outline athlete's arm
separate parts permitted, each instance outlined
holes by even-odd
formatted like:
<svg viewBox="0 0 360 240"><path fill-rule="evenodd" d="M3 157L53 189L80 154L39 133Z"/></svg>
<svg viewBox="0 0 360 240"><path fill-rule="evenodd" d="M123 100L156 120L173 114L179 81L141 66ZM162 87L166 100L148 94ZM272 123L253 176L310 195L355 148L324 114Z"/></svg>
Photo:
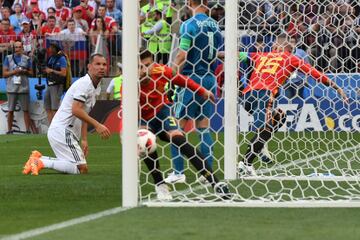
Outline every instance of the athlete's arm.
<svg viewBox="0 0 360 240"><path fill-rule="evenodd" d="M209 99L214 102L215 100L214 94L210 91L201 86L191 79L181 74L177 74L173 72L171 74L172 78L168 78L171 79L172 83L181 87L185 87L191 90L201 96L205 99Z"/></svg>
<svg viewBox="0 0 360 240"><path fill-rule="evenodd" d="M324 74L319 71L310 65L311 64L306 63L302 60L295 56L291 56L291 64L299 68L302 72L310 75L316 80L321 82L325 85L331 87L338 92L346 103L348 103L348 98L343 90L333 81Z"/></svg>
<svg viewBox="0 0 360 240"><path fill-rule="evenodd" d="M174 61L172 65L172 69L176 72L181 72L182 69L186 60L188 51L190 50L192 43L191 30L192 32L190 25L188 25L182 24L180 30L180 36L181 34L179 49Z"/></svg>
<svg viewBox="0 0 360 240"><path fill-rule="evenodd" d="M72 114L81 120L93 126L98 134L104 139L105 139L109 138L110 134L110 132L107 127L97 121L93 118L88 115L83 108L84 104L83 102L75 99L72 105Z"/></svg>
<svg viewBox="0 0 360 240"><path fill-rule="evenodd" d="M87 132L87 126L88 126L86 122L82 121L81 136L81 146L85 157L87 157L88 153L88 149Z"/></svg>
<svg viewBox="0 0 360 240"><path fill-rule="evenodd" d="M306 74L310 75L316 80L323 83L324 85L332 87L333 89L337 91L339 95L343 98L344 102L348 103L349 102L348 98L343 90L333 81L324 74L319 71L310 65L311 64L306 63L301 59L295 56L291 56L291 65L295 66L295 67L299 68L299 70Z"/></svg>
<svg viewBox="0 0 360 240"><path fill-rule="evenodd" d="M181 72L182 69L184 65L186 59L187 53L187 52L181 49L180 48L176 56L172 65L172 69L176 72Z"/></svg>

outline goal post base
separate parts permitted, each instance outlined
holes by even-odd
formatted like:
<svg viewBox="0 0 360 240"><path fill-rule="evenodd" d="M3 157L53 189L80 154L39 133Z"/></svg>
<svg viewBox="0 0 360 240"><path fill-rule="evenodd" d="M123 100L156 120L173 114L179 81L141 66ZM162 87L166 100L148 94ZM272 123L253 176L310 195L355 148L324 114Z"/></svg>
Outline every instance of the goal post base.
<svg viewBox="0 0 360 240"><path fill-rule="evenodd" d="M187 202L189 203L183 202L149 202L143 203L144 206L151 207L230 207L263 208L360 208L360 201L343 201L339 200L340 201L306 201L284 202L267 202L259 201L237 202L226 202L228 201L220 202L210 202L206 203L202 202Z"/></svg>

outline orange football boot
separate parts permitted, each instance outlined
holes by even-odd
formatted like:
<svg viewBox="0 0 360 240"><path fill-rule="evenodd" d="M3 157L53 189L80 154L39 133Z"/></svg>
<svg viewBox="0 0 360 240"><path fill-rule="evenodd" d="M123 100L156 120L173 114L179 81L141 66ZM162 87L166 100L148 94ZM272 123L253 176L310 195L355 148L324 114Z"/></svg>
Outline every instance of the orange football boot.
<svg viewBox="0 0 360 240"><path fill-rule="evenodd" d="M40 170L44 168L44 165L42 161L38 158L33 158L31 164L31 174L36 176L38 175Z"/></svg>
<svg viewBox="0 0 360 240"><path fill-rule="evenodd" d="M25 163L23 171L22 171L25 175L30 173L31 171L31 167L32 159L37 159L41 157L43 155L40 152L35 150L34 152L33 150L29 157L28 161Z"/></svg>

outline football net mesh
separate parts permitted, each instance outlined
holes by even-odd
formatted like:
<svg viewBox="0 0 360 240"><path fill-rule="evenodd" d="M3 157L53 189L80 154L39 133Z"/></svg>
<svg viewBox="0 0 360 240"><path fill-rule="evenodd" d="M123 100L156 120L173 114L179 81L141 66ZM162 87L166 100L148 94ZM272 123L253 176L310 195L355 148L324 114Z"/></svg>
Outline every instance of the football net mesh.
<svg viewBox="0 0 360 240"><path fill-rule="evenodd" d="M360 112L359 108L360 66L359 36L360 32L359 4L355 1L351 4L342 2L337 4L332 1L303 1L297 2L282 0L280 1L238 1L238 51L247 53L270 52L278 35L285 34L293 40L294 48L293 54L304 60L338 84L346 93L350 100L350 104L344 104L340 96L335 91L319 82L307 74L296 71L279 87L279 93L273 105L287 114L285 123L264 146L268 153L262 152L255 158L253 165L256 174L239 173L236 179L225 179L233 195L231 199L224 201L215 194L211 186L199 180L199 174L185 157L184 165L185 183L169 184L173 198L172 203L221 203L230 205L234 203L248 204L255 203L311 203L324 202L328 204L344 201L360 201L359 175L360 171ZM212 62L218 69L217 73L208 71L217 78L218 86L214 86L218 96L214 113L211 118L211 133L214 143L211 147L214 160L212 166L215 173L220 179L224 179L224 128L223 124L224 96L224 85L227 80L223 78L222 59ZM238 127L238 161L242 161L256 130L254 124L259 118L244 109L245 101L239 93L238 110L238 122L234 122ZM173 9L173 15L171 23L172 47L169 53L170 61L163 64L171 63L175 56L178 48L179 26L191 16L184 1L180 1ZM152 178L143 161L139 162L139 201L145 204L158 203ZM171 144L157 140L160 166L165 178L174 171L173 158L170 152ZM208 1L209 14L218 22L220 31L225 32L225 1ZM238 61L239 89L247 86L255 66ZM203 139L200 139L194 123L189 121L184 129L187 140L200 150ZM149 47L151 40L142 38L142 46ZM262 69L271 68L275 66L265 62Z"/></svg>

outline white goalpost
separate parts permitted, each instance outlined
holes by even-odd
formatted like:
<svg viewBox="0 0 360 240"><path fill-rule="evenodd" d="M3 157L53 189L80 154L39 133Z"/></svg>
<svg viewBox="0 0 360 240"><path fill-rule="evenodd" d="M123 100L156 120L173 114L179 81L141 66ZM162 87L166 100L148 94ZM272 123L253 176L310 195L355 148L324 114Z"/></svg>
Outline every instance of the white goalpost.
<svg viewBox="0 0 360 240"><path fill-rule="evenodd" d="M138 159L137 153L138 105L138 54L139 50L138 43L138 26L139 2L131 0L123 0L123 44L122 48L123 58L123 78L128 80L123 81L122 106L122 110L123 130L121 138L122 148L122 203L123 207L133 207L138 206Z"/></svg>
<svg viewBox="0 0 360 240"><path fill-rule="evenodd" d="M223 199L216 195L209 183L199 182L199 173L185 159L184 168L186 183L168 184L173 200L169 201L159 201L156 197L155 186L152 178L142 159L137 159L137 141L139 90L138 62L140 35L139 15L140 5L138 1L123 0L123 98L122 102L123 110L122 156L123 206L128 207L143 205L154 207L313 207L360 207L360 105L358 89L360 88L360 57L352 52L356 47L344 40L344 45L338 45L334 39L341 40L342 35L330 34L330 41L325 43L321 34L328 34L326 22L331 21L333 8L344 12L344 17L349 22L351 16L346 15L342 6L330 3L317 3L319 7L315 15L316 20L308 20L306 10L307 2L296 3L286 0L277 1L233 0L209 0L209 14L215 16L224 10L225 16L217 21L225 22L224 27L224 78L223 95L219 97L216 106L216 111L211 119L211 130L214 141L213 148L214 162L212 166L215 173L220 179L228 184L231 195L231 199ZM297 70L279 88L279 93L273 108L281 109L286 115L283 126L272 135L266 146L271 162L263 159L265 152L258 153L253 164L256 175L240 173L237 162L243 160L256 130L254 123L258 117L247 112L244 106L246 102L239 92L240 81L247 85L252 71L261 71L260 67L239 61L239 52L250 53L274 51L273 45L276 37L285 33L295 41L293 55L299 57L297 50L305 54L304 61L328 77L346 91L350 100L349 104L344 104L338 94L330 88ZM157 143L160 167L164 178L175 169L170 149L172 144L158 140ZM183 20L181 16L186 13L186 1L177 1L177 18L173 18L171 35L173 47L169 55L169 64L175 56L178 47L179 27ZM201 142L196 131L192 131L195 123L187 123L185 130L186 139L197 148L201 150ZM281 65L264 59L261 67L268 73ZM291 27L293 23L301 31L301 20L308 28L307 32L292 32Z"/></svg>
<svg viewBox="0 0 360 240"><path fill-rule="evenodd" d="M236 179L237 151L237 123L238 115L237 117L238 101L238 79L237 75L238 69L238 63L237 58L238 54L238 35L233 33L238 33L238 8L233 6L237 6L237 0L228 0L225 6L225 58L224 65L226 84L224 84L225 88L224 107L225 105L224 114L224 163L224 178L231 180Z"/></svg>

